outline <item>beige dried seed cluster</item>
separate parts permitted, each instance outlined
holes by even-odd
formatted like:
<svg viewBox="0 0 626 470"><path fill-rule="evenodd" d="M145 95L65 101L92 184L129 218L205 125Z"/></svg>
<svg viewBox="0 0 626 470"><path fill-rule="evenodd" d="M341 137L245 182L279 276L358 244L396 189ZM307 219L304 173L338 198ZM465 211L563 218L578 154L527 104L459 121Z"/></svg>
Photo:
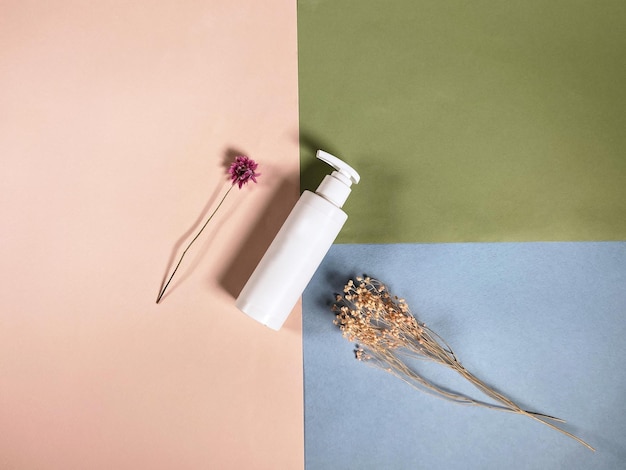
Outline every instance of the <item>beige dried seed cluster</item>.
<svg viewBox="0 0 626 470"><path fill-rule="evenodd" d="M411 312L405 300L391 295L384 284L377 280L367 277L357 277L358 286L351 279L344 289L344 295L336 297L337 302L333 308L338 313L334 323L339 326L343 334L348 340L357 342L361 349L388 351L402 349L402 353L424 359L440 360L444 358L455 361L454 353L445 342L423 324L420 324ZM360 358L370 358L368 354L360 354Z"/></svg>
<svg viewBox="0 0 626 470"><path fill-rule="evenodd" d="M594 450L590 445L576 436L556 426L550 421L565 422L560 419L540 413L524 410L515 403L480 380L463 367L448 344L443 339L424 324L419 322L411 312L405 300L391 295L383 283L370 277L356 277L356 283L350 279L345 286L342 295L337 295L333 309L336 313L334 324L338 325L344 337L352 342L356 342L355 356L359 360L388 372L416 388L457 403L478 406L525 415L575 440L589 449ZM450 368L472 383L476 388L499 404L495 405L477 400L467 396L444 389L426 379L407 364L405 358L429 360Z"/></svg>

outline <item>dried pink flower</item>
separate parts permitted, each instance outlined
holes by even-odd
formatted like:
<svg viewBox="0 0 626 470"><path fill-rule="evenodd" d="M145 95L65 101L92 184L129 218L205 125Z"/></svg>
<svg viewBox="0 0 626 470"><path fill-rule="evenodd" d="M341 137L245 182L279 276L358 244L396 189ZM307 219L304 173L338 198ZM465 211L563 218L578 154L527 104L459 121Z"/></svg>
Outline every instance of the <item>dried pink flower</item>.
<svg viewBox="0 0 626 470"><path fill-rule="evenodd" d="M250 180L256 183L256 179L260 174L256 172L258 165L255 161L246 156L236 156L234 161L229 167L228 172L232 180L232 184L228 189L222 198L199 231L187 246L183 252L167 281L159 292L156 302L158 304L165 293L169 285L181 264L187 252L203 231L221 206L230 192L234 188L234 184L238 184L239 189Z"/></svg>
<svg viewBox="0 0 626 470"><path fill-rule="evenodd" d="M237 156L227 171L231 175L232 183L233 185L238 184L239 189L250 180L257 183L256 177L260 176L260 173L255 173L258 165L255 161L246 156Z"/></svg>

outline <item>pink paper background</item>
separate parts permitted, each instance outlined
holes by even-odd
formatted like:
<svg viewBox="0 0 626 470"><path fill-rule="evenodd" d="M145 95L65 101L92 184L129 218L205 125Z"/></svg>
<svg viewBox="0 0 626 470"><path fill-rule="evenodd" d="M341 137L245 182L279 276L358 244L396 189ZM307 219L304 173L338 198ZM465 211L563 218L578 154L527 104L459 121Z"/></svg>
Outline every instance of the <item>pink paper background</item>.
<svg viewBox="0 0 626 470"><path fill-rule="evenodd" d="M295 469L303 467L302 360L299 306L278 334L246 317L234 307L234 297L298 196L298 152L296 2L284 0L175 1L141 2L0 1L0 252L2 259L0 307L0 469L44 469ZM262 176L258 184L232 193L189 255L160 306L154 302L168 266L227 188L224 164L239 151L259 161Z"/></svg>

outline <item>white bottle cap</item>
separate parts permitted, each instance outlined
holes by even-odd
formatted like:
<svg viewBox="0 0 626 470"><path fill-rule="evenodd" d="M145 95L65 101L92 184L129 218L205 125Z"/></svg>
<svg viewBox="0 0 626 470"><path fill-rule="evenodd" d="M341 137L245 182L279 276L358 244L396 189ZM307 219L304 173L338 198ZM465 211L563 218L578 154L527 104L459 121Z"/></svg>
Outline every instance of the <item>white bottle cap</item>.
<svg viewBox="0 0 626 470"><path fill-rule="evenodd" d="M359 174L350 166L338 158L322 150L317 150L316 157L332 166L336 170L332 174L325 177L317 189L316 193L341 209L351 191L350 186L359 182L360 178Z"/></svg>

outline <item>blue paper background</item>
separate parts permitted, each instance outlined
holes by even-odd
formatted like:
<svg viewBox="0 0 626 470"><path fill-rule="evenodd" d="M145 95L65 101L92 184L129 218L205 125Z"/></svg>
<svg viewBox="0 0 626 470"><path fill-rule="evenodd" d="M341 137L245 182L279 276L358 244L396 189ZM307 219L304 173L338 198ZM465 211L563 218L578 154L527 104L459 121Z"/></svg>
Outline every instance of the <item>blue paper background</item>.
<svg viewBox="0 0 626 470"><path fill-rule="evenodd" d="M548 243L487 243L364 245L334 245L305 292L303 302L305 397L305 453L307 470L377 469L624 469L626 458L626 416L624 402L626 374L622 360L626 357L626 242L552 242ZM566 429L583 438L598 450L595 454L566 436L523 416L451 403L415 390L393 376L354 360L353 345L341 337L330 310L334 292L340 292L347 279L364 272L385 282L395 294L406 299L415 314L448 342L467 369L526 408L567 419ZM428 369L431 378L481 399L480 394L444 368Z"/></svg>

